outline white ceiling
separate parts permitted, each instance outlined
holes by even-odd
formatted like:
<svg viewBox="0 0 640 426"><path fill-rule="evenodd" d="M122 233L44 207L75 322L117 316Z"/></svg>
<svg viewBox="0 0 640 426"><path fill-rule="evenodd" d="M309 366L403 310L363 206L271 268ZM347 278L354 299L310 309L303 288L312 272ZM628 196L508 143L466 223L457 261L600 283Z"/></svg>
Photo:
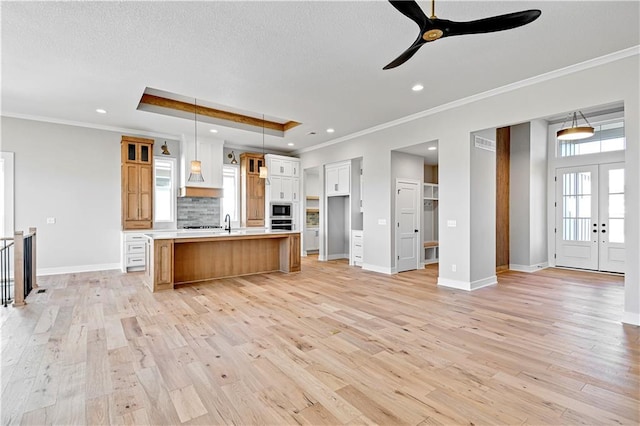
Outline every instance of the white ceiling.
<svg viewBox="0 0 640 426"><path fill-rule="evenodd" d="M2 114L125 129L179 138L181 134L192 139L194 122L135 109L146 86L198 98L198 104L216 104L304 123L282 138L267 136L266 147L286 152L303 149L468 96L640 44L638 1L467 1L442 0L436 3L436 12L439 18L462 21L534 8L542 9L542 16L530 25L503 32L446 38L424 46L410 61L395 69L385 71L381 68L405 50L416 38L419 28L385 1L205 2L2 2ZM220 127L217 136L229 145L261 147L261 134ZM199 125L199 137L210 136L208 124ZM417 93L410 90L415 83L422 83L426 89ZM106 108L108 114L96 114L95 108ZM422 1L420 6L428 12L430 2ZM337 129L332 135L325 132L328 127Z"/></svg>

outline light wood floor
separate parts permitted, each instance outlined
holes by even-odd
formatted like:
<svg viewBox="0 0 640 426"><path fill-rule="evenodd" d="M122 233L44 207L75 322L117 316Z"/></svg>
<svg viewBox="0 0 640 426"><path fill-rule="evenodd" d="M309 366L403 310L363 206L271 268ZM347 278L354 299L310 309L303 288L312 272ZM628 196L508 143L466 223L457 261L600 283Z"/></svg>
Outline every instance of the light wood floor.
<svg viewBox="0 0 640 426"><path fill-rule="evenodd" d="M381 424L385 425L492 424L639 424L639 327L622 325L623 282L620 277L550 269L533 274L507 272L500 275L500 284L471 293L436 287L435 268L389 276L366 272L339 261L320 263L304 258L302 273L288 275L280 273L225 280L152 295L143 285L140 274L109 272L40 277L39 284L48 291L29 297L27 308L0 308L2 339L2 424L208 424Z"/></svg>

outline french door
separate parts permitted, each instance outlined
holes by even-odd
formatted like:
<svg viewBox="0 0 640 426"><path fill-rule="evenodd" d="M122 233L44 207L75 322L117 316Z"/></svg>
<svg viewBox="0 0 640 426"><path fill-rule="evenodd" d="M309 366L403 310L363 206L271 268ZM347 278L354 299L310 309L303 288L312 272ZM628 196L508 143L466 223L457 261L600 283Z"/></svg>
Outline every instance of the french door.
<svg viewBox="0 0 640 426"><path fill-rule="evenodd" d="M624 238L624 163L613 163L611 164L591 165L557 169L556 182L556 265L570 267L612 272L624 272L625 253Z"/></svg>

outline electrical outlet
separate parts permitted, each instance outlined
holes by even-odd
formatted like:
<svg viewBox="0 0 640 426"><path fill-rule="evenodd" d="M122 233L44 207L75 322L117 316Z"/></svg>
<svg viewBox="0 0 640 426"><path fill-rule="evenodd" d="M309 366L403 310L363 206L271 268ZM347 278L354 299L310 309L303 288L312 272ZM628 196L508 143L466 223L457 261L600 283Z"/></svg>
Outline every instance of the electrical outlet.
<svg viewBox="0 0 640 426"><path fill-rule="evenodd" d="M457 266L456 268L456 264L452 264L451 267L452 272L456 272Z"/></svg>
<svg viewBox="0 0 640 426"><path fill-rule="evenodd" d="M47 217L46 219L46 223L49 224L55 224L56 222L56 221L55 217Z"/></svg>

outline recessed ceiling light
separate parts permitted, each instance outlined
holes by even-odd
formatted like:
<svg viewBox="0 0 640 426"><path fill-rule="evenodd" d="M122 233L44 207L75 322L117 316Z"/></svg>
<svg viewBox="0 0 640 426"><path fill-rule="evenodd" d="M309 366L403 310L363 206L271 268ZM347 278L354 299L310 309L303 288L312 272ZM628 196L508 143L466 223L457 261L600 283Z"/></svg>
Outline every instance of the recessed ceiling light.
<svg viewBox="0 0 640 426"><path fill-rule="evenodd" d="M326 133L333 133L336 131L332 128L328 128L326 131L328 132Z"/></svg>
<svg viewBox="0 0 640 426"><path fill-rule="evenodd" d="M104 109L99 108L95 110L97 111L96 112L101 114L105 114L108 112Z"/></svg>
<svg viewBox="0 0 640 426"><path fill-rule="evenodd" d="M426 148L430 151L437 150L437 147L433 146Z"/></svg>
<svg viewBox="0 0 640 426"><path fill-rule="evenodd" d="M418 92L418 91L422 91L424 88L424 86L420 84L417 84L412 87L412 90Z"/></svg>
<svg viewBox="0 0 640 426"><path fill-rule="evenodd" d="M294 146L294 143L291 142L286 145L290 146Z"/></svg>
<svg viewBox="0 0 640 426"><path fill-rule="evenodd" d="M213 133L218 133L218 130L216 129L210 129L210 132Z"/></svg>

